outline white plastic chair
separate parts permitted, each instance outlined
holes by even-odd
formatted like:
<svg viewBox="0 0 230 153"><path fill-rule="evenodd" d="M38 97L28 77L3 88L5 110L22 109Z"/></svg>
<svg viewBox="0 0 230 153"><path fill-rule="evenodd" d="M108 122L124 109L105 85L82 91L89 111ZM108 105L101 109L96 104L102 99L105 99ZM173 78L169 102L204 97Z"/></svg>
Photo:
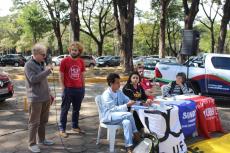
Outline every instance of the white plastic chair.
<svg viewBox="0 0 230 153"><path fill-rule="evenodd" d="M118 124L116 125L111 125L103 123L101 121L100 122L98 130L98 134L96 144L98 145L100 142L101 128L104 127L102 128L107 128L107 140L109 140L109 148L110 152L114 152L115 140L116 134L116 130L122 128L122 126ZM101 114L102 104L101 95L97 95L99 96L96 96L95 101L97 105L99 114L99 120L102 120L101 119Z"/></svg>

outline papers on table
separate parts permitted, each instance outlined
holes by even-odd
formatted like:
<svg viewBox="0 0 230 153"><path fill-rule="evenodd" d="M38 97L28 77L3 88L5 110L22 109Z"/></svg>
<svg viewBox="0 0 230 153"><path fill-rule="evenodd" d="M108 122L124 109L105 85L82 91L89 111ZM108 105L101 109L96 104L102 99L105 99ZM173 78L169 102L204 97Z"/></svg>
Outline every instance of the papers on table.
<svg viewBox="0 0 230 153"><path fill-rule="evenodd" d="M170 97L167 97L157 96L155 100L154 98L154 101L160 101L164 102L173 101L179 101L184 100L190 98L199 97L199 95L189 94L185 94L183 95L178 95Z"/></svg>

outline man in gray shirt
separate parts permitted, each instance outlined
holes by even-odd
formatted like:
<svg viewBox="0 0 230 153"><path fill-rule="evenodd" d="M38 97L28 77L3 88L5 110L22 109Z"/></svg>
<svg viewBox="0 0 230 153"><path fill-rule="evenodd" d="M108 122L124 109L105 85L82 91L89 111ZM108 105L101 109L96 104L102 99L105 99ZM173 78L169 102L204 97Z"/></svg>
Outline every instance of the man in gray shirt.
<svg viewBox="0 0 230 153"><path fill-rule="evenodd" d="M52 67L50 66L45 67L44 60L45 62L46 52L46 47L40 44L36 44L32 49L32 52L33 56L25 65L25 77L27 96L29 104L29 120L28 124L29 134L29 139L28 141L29 145L28 147L30 151L35 152L40 152L40 148L37 144L36 136L38 133L38 143L40 144L47 145L51 145L54 143L50 140L46 140L45 137L45 126L48 121L50 104L51 104L50 92L48 84L47 77L52 71Z"/></svg>

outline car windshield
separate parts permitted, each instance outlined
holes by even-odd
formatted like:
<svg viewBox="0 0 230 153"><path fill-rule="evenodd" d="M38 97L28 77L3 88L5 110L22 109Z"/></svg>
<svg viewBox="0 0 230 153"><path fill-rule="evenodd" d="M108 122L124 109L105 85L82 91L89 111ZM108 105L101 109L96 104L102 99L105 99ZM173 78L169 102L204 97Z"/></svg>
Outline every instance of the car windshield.
<svg viewBox="0 0 230 153"><path fill-rule="evenodd" d="M148 59L144 62L150 64L157 64L155 63L159 62L159 60L153 59Z"/></svg>
<svg viewBox="0 0 230 153"><path fill-rule="evenodd" d="M113 57L110 56L106 56L108 57L103 58L103 60L109 60Z"/></svg>

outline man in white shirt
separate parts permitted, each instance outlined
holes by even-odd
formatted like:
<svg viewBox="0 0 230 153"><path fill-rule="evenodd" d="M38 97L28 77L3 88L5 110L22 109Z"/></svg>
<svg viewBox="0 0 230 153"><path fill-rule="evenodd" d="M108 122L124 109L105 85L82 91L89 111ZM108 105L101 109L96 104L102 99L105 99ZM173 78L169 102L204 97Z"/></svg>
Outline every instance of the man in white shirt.
<svg viewBox="0 0 230 153"><path fill-rule="evenodd" d="M115 73L110 73L107 78L107 82L109 86L110 87L106 89L102 95L103 108L102 111L102 119L101 117L102 122L106 123L107 124L122 124L123 126L125 141L125 145L127 149L127 153L131 153L132 151L133 142L132 135L136 141L140 141L140 136L135 125L135 122L132 113L128 112L128 107L131 107L134 103L135 105L135 101L131 101L127 96L126 97L120 89L119 91L120 85L120 79L119 75Z"/></svg>

